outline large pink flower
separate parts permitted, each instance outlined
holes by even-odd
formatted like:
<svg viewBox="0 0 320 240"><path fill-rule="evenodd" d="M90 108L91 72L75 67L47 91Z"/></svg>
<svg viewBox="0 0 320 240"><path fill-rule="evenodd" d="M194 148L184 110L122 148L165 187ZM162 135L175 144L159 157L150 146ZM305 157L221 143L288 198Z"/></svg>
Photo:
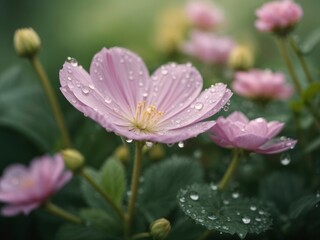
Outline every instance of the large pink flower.
<svg viewBox="0 0 320 240"><path fill-rule="evenodd" d="M189 20L194 26L204 30L214 28L221 24L224 18L222 11L211 2L202 0L199 0L195 1L189 1L186 6L186 11L187 17Z"/></svg>
<svg viewBox="0 0 320 240"><path fill-rule="evenodd" d="M234 112L226 118L222 117L219 117L215 125L210 129L209 133L212 140L221 147L230 148L236 148L243 149L258 153L267 154L272 154L281 152L294 147L297 141L287 138L282 137L278 139L273 139L281 130L285 124L275 121L267 122L264 118L259 118L249 121L247 117L240 112Z"/></svg>
<svg viewBox="0 0 320 240"><path fill-rule="evenodd" d="M302 8L291 0L284 0L280 1L274 1L263 4L262 7L256 10L256 15L258 18L255 24L258 30L265 32L270 32L285 33L294 27L300 20L303 15L303 11Z"/></svg>
<svg viewBox="0 0 320 240"><path fill-rule="evenodd" d="M213 33L197 31L193 31L191 34L190 40L182 45L182 51L187 54L192 56L207 64L225 64L228 60L230 54L235 45L233 40L228 37L224 36L218 36Z"/></svg>
<svg viewBox="0 0 320 240"><path fill-rule="evenodd" d="M11 165L5 170L3 175L0 180L0 201L5 202L7 205L2 210L2 215L9 216L17 215L21 212L25 214L29 214L33 210L38 207L54 193L62 187L65 183L69 181L72 176L72 173L68 171L64 171L64 163L61 155L58 154L52 157L48 156L39 157L33 160L29 169L22 165L18 164Z"/></svg>
<svg viewBox="0 0 320 240"><path fill-rule="evenodd" d="M180 65L173 63L162 66L150 77L147 69L140 57L128 50L121 48L114 48L108 49L104 48L95 55L92 61L89 74L80 66L72 62L66 62L60 72L61 91L71 104L86 115L96 121L108 131L112 131L119 135L129 139L167 143L173 143L185 140L206 131L214 125L214 121L200 122L211 116L220 110L233 94L224 84L217 84L201 93L203 81L198 71L190 64Z"/></svg>
<svg viewBox="0 0 320 240"><path fill-rule="evenodd" d="M269 70L262 70L254 69L247 72L236 72L234 80L232 84L232 89L237 93L242 96L255 99L269 100L276 99L286 100L292 95L293 91L292 87L286 83L284 74L277 72L274 73Z"/></svg>

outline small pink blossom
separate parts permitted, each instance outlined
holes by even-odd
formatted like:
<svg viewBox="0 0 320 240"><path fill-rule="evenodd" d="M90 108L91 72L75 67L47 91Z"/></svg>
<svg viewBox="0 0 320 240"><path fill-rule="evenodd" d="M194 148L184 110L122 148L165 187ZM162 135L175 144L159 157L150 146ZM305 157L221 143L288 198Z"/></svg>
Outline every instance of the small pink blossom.
<svg viewBox="0 0 320 240"><path fill-rule="evenodd" d="M211 29L216 27L219 26L224 19L224 16L222 11L210 1L203 1L199 0L197 1L189 1L186 6L186 13L187 17L189 20L194 26L199 28L205 30Z"/></svg>
<svg viewBox="0 0 320 240"><path fill-rule="evenodd" d="M286 100L292 95L293 91L292 87L286 83L284 74L279 72L274 73L269 70L262 70L254 69L247 72L236 72L234 80L232 84L232 89L238 94L245 97L249 98L265 100L270 100L275 99Z"/></svg>
<svg viewBox="0 0 320 240"><path fill-rule="evenodd" d="M226 118L222 117L218 117L216 124L208 131L213 142L222 147L229 148L237 148L263 154L272 154L281 152L294 147L297 141L287 138L282 137L278 139L273 139L282 129L284 125L283 123L275 121L268 122L263 118L259 118L249 121L247 117L242 112L234 112Z"/></svg>
<svg viewBox="0 0 320 240"><path fill-rule="evenodd" d="M1 211L2 215L9 216L13 216L18 214L21 212L25 214L29 214L33 210L37 208L47 200L51 195L57 191L69 181L72 176L72 173L68 171L64 171L64 163L61 155L58 154L52 157L46 156L34 159L31 163L30 169L20 164L15 164L10 166L5 170L3 175L0 179L0 201L1 201L7 204Z"/></svg>
<svg viewBox="0 0 320 240"><path fill-rule="evenodd" d="M234 41L228 37L222 36L218 36L213 33L197 31L191 33L191 39L182 45L182 51L187 54L192 56L207 64L225 64L228 60L230 54L235 45Z"/></svg>
<svg viewBox="0 0 320 240"><path fill-rule="evenodd" d="M263 4L260 8L256 10L256 15L258 18L255 24L257 29L264 32L287 33L289 31L298 23L303 15L303 11L301 7L292 0L283 0L281 1L274 1Z"/></svg>
<svg viewBox="0 0 320 240"><path fill-rule="evenodd" d="M214 125L214 121L203 121L218 112L228 101L232 94L230 90L222 83L212 86L205 91L201 92L203 81L198 71L190 64L178 64L172 63L161 66L150 78L147 68L141 58L129 50L121 48L114 48L108 49L104 48L95 55L92 61L89 74L73 60L64 64L60 74L61 91L71 104L80 111L94 120L107 130L132 140L166 143L174 143L188 139L206 131Z"/></svg>

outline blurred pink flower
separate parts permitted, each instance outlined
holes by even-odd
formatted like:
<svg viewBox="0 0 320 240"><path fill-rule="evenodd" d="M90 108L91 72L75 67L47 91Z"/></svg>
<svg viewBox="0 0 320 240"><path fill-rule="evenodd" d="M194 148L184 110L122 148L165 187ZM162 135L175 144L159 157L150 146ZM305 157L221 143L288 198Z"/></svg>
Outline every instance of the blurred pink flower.
<svg viewBox="0 0 320 240"><path fill-rule="evenodd" d="M209 133L212 140L221 147L230 148L237 148L263 154L272 154L281 152L294 147L297 141L287 138L281 137L278 139L271 139L280 132L284 125L283 123L275 121L268 122L262 118L258 118L250 121L242 112L234 112L226 118L222 117L218 118L215 125L210 129Z"/></svg>
<svg viewBox="0 0 320 240"><path fill-rule="evenodd" d="M228 37L217 36L217 35L207 32L195 31L191 33L190 40L182 45L182 51L187 54L192 56L207 64L225 64L228 60L230 54L235 45L234 41Z"/></svg>
<svg viewBox="0 0 320 240"><path fill-rule="evenodd" d="M191 23L193 25L201 29L206 30L214 28L221 24L221 23L224 19L224 16L222 10L220 9L211 2L209 1L197 0L199 1L189 1L186 6L186 13L187 17Z"/></svg>
<svg viewBox="0 0 320 240"><path fill-rule="evenodd" d="M242 96L255 99L268 100L276 99L285 100L289 98L292 95L293 91L292 87L286 83L284 74L277 72L273 73L269 70L263 70L253 69L247 72L236 72L234 80L232 84L232 89L238 94Z"/></svg>
<svg viewBox="0 0 320 240"><path fill-rule="evenodd" d="M29 169L22 165L18 164L11 165L5 170L3 175L0 179L0 201L1 201L7 204L2 210L2 215L9 216L17 215L21 212L25 214L29 214L33 210L38 207L48 199L51 195L57 191L71 179L72 173L68 171L64 171L64 163L61 155L58 154L52 157L48 156L39 157L33 160Z"/></svg>
<svg viewBox="0 0 320 240"><path fill-rule="evenodd" d="M292 0L284 0L280 1L274 1L263 4L262 7L256 10L256 15L258 18L255 24L257 29L263 32L267 32L286 33L294 27L300 20L303 15L303 11L301 7Z"/></svg>
<svg viewBox="0 0 320 240"><path fill-rule="evenodd" d="M222 83L212 86L201 93L203 82L201 75L191 64L180 65L173 63L162 66L150 77L147 69L141 58L129 50L121 48L114 48L108 49L104 48L95 55L92 61L89 75L83 68L73 61L65 63L60 73L61 91L73 106L97 122L107 130L129 139L165 143L174 143L188 139L206 131L214 125L214 121L201 122L216 113L222 108L232 95L231 91Z"/></svg>

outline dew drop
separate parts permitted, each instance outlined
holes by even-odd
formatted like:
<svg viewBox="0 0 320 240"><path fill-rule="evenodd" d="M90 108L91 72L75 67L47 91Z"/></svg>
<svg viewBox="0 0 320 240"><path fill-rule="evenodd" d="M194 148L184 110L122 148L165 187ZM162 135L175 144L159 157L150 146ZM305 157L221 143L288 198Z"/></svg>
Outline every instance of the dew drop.
<svg viewBox="0 0 320 240"><path fill-rule="evenodd" d="M242 222L245 224L249 224L251 221L251 219L247 216L246 216L242 218Z"/></svg>
<svg viewBox="0 0 320 240"><path fill-rule="evenodd" d="M195 103L194 107L195 109L200 111L203 107L203 103L199 102L197 103Z"/></svg>
<svg viewBox="0 0 320 240"><path fill-rule="evenodd" d="M126 139L125 141L128 143L132 143L134 141L131 139Z"/></svg>
<svg viewBox="0 0 320 240"><path fill-rule="evenodd" d="M145 142L145 143L148 148L151 148L153 145L153 143L148 141Z"/></svg>
<svg viewBox="0 0 320 240"><path fill-rule="evenodd" d="M216 220L217 218L217 217L213 215L209 215L211 216L208 216L208 219L212 220Z"/></svg>
<svg viewBox="0 0 320 240"><path fill-rule="evenodd" d="M280 160L281 164L285 166L290 164L291 160L291 158L289 154L283 154L280 156Z"/></svg>
<svg viewBox="0 0 320 240"><path fill-rule="evenodd" d="M175 143L171 143L166 145L169 147L172 147L174 144Z"/></svg>
<svg viewBox="0 0 320 240"><path fill-rule="evenodd" d="M215 191L218 189L218 186L214 184L210 184L210 188Z"/></svg>
<svg viewBox="0 0 320 240"><path fill-rule="evenodd" d="M90 91L90 89L88 87L84 86L81 88L83 94L88 95Z"/></svg>
<svg viewBox="0 0 320 240"><path fill-rule="evenodd" d="M148 97L148 93L146 92L145 91L142 95L144 98Z"/></svg>
<svg viewBox="0 0 320 240"><path fill-rule="evenodd" d="M199 195L195 192L191 192L190 195L190 199L196 201L199 199Z"/></svg>
<svg viewBox="0 0 320 240"><path fill-rule="evenodd" d="M185 147L184 146L184 143L182 141L178 143L178 147L181 148Z"/></svg>
<svg viewBox="0 0 320 240"><path fill-rule="evenodd" d="M264 211L260 210L259 213L260 215L264 215L266 213Z"/></svg>
<svg viewBox="0 0 320 240"><path fill-rule="evenodd" d="M261 222L261 218L255 218L255 221L260 222Z"/></svg>
<svg viewBox="0 0 320 240"><path fill-rule="evenodd" d="M251 207L250 205L250 210L252 211L256 211L257 209L257 207L252 205Z"/></svg>
<svg viewBox="0 0 320 240"><path fill-rule="evenodd" d="M168 70L164 69L162 69L161 72L163 75L167 75L168 74Z"/></svg>
<svg viewBox="0 0 320 240"><path fill-rule="evenodd" d="M183 197L182 197L178 200L182 203L186 202L185 201L185 198Z"/></svg>
<svg viewBox="0 0 320 240"><path fill-rule="evenodd" d="M110 103L112 102L111 98L107 96L104 98L104 101L109 104Z"/></svg>
<svg viewBox="0 0 320 240"><path fill-rule="evenodd" d="M317 198L320 198L320 192L318 191L316 195Z"/></svg>
<svg viewBox="0 0 320 240"><path fill-rule="evenodd" d="M228 200L223 200L223 202L226 206L227 205L230 203Z"/></svg>
<svg viewBox="0 0 320 240"><path fill-rule="evenodd" d="M233 192L232 194L232 198L237 199L239 198L240 194L237 192Z"/></svg>
<svg viewBox="0 0 320 240"><path fill-rule="evenodd" d="M68 57L67 60L71 65L75 67L78 66L78 63L76 59L74 58Z"/></svg>

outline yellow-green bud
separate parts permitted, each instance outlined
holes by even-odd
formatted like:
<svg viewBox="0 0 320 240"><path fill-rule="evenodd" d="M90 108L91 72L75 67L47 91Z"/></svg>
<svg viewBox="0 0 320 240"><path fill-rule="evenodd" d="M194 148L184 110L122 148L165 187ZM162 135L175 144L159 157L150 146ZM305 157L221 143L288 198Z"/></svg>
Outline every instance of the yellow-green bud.
<svg viewBox="0 0 320 240"><path fill-rule="evenodd" d="M83 167L84 163L84 158L82 154L78 151L74 149L66 149L61 152L61 153L65 163L65 166L72 171L76 171L81 169Z"/></svg>
<svg viewBox="0 0 320 240"><path fill-rule="evenodd" d="M168 235L171 229L171 225L169 221L166 219L164 217L153 222L150 227L150 233L152 237L156 240L164 240Z"/></svg>
<svg viewBox="0 0 320 240"><path fill-rule="evenodd" d="M37 33L31 28L24 28L16 30L16 31L14 35L14 47L17 54L18 55L22 57L28 57L28 58L32 57L36 55L40 49L41 45L41 41Z"/></svg>
<svg viewBox="0 0 320 240"><path fill-rule="evenodd" d="M165 155L165 150L163 146L164 145L159 144L155 144L150 150L148 154L149 154L150 159L153 160L157 161L162 159Z"/></svg>
<svg viewBox="0 0 320 240"><path fill-rule="evenodd" d="M229 66L234 70L246 70L250 69L253 65L254 61L253 53L251 49L249 47L240 45L240 46L235 47L232 51L229 58Z"/></svg>
<svg viewBox="0 0 320 240"><path fill-rule="evenodd" d="M118 159L123 163L127 163L128 162L130 158L129 147L124 145L120 145L119 148L118 146L114 152L114 156Z"/></svg>

